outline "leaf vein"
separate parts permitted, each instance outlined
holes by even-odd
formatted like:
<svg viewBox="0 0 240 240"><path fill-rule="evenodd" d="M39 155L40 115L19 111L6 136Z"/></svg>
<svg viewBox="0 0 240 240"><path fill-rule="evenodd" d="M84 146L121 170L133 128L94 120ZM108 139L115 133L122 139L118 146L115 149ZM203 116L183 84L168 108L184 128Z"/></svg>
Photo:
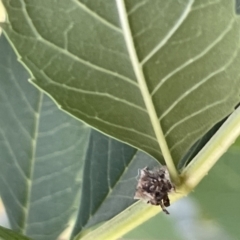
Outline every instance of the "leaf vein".
<svg viewBox="0 0 240 240"><path fill-rule="evenodd" d="M74 143L76 144L71 145L68 147L64 149L57 151L56 151L52 153L41 156L38 156L37 159L38 163L41 162L43 162L52 158L54 158L68 153L74 150L79 144L79 143L83 141L84 140L80 138L77 142Z"/></svg>
<svg viewBox="0 0 240 240"><path fill-rule="evenodd" d="M18 129L21 129L24 134L28 139L32 139L32 138L30 134L27 130L22 123L22 122L19 121L18 117L15 112L13 108L12 104L9 103L9 101L7 101L7 97L6 96L4 92L3 92L1 88L0 89L0 93L3 97L5 100L3 101L7 104L5 105L8 105L8 109L10 110L9 112L13 117L13 118L20 128Z"/></svg>
<svg viewBox="0 0 240 240"><path fill-rule="evenodd" d="M220 42L227 34L232 28L234 21L234 19L233 18L230 22L230 23L216 39L206 48L199 54L185 62L185 63L178 67L173 71L171 72L161 80L159 82L153 90L151 94L152 96L153 97L163 84L171 77L177 73L181 71L189 65L193 63L199 59L203 57Z"/></svg>
<svg viewBox="0 0 240 240"><path fill-rule="evenodd" d="M62 124L55 127L48 131L43 132L39 132L38 137L39 135L39 138L52 136L53 135L60 131L62 131L62 130L70 127L70 123L68 122L64 123L62 123Z"/></svg>
<svg viewBox="0 0 240 240"><path fill-rule="evenodd" d="M97 116L92 116L85 114L87 113L82 112L78 109L70 107L65 101L64 104L64 105L69 109L74 112L77 112L86 117L92 119L94 119L101 122L114 127L125 130L138 134L138 135L146 137L152 140L157 142L156 138L153 137L149 135L142 132L140 132L137 130L136 129L122 126L109 122L106 121L102 119Z"/></svg>
<svg viewBox="0 0 240 240"><path fill-rule="evenodd" d="M211 5L213 5L217 4L221 2L221 0L216 0L218 1L207 2L209 3L199 5L198 7L192 7L192 10L190 11L194 11L208 7Z"/></svg>
<svg viewBox="0 0 240 240"><path fill-rule="evenodd" d="M93 17L108 27L118 32L122 33L122 29L116 26L102 17L98 14L89 8L84 4L82 3L78 0L74 0L72 1L76 3L76 5L77 5L84 11L86 12Z"/></svg>
<svg viewBox="0 0 240 240"><path fill-rule="evenodd" d="M173 125L169 129L165 134L165 138L166 137L178 126L188 120L202 113L207 110L225 102L229 97L228 95L226 98L225 96L225 98L218 101L216 101L197 111L189 115L177 122Z"/></svg>
<svg viewBox="0 0 240 240"><path fill-rule="evenodd" d="M232 63L235 59L237 55L238 51L235 51L234 55L233 56L226 64L215 71L211 73L200 81L195 85L191 88L185 91L179 98L175 100L169 108L163 113L159 119L160 121L171 111L185 98L193 92L197 90L200 86L204 84L209 80L227 69Z"/></svg>
<svg viewBox="0 0 240 240"><path fill-rule="evenodd" d="M19 171L21 176L26 180L28 179L27 175L26 174L23 170L19 164L19 161L18 163L17 158L13 150L12 149L10 144L7 138L2 130L0 128L0 132L4 140L5 145L13 160L15 164L15 165Z"/></svg>
<svg viewBox="0 0 240 240"><path fill-rule="evenodd" d="M120 20L122 27L126 44L132 64L140 90L148 112L151 124L155 134L159 147L163 155L168 168L171 174L173 181L177 182L179 181L178 174L176 169L165 138L163 132L162 127L159 122L154 104L150 95L145 77L143 73L142 65L139 62L134 43L133 38L128 19L126 11L126 7L123 0L117 0L116 2L117 4Z"/></svg>
<svg viewBox="0 0 240 240"><path fill-rule="evenodd" d="M114 72L105 68L103 68L97 65L83 59L67 50L68 49L63 49L43 37L38 31L28 13L26 7L24 0L21 0L24 6L23 9L23 13L25 16L27 21L37 40L49 46L57 51L62 53L72 59L86 66L90 67L90 68L104 73L112 76L117 77L135 86L138 86L136 82L134 80L127 77L123 75L116 72Z"/></svg>
<svg viewBox="0 0 240 240"><path fill-rule="evenodd" d="M140 106L126 100L121 98L119 98L115 96L108 93L100 92L85 90L82 89L69 86L63 83L59 83L54 81L42 70L39 71L44 75L44 76L49 83L69 90L72 91L88 95L93 95L110 98L111 99L122 103L131 107L135 108L139 110L147 113L146 109ZM32 64L34 65L33 62Z"/></svg>
<svg viewBox="0 0 240 240"><path fill-rule="evenodd" d="M9 192L10 194L13 198L13 199L20 208L24 211L27 209L23 206L23 205L18 199L14 193L11 188L8 184L5 179L1 174L0 177L2 180L2 181L6 187L6 188ZM18 223L16 224L20 227L18 228L22 229L22 227L18 225L19 224Z"/></svg>
<svg viewBox="0 0 240 240"><path fill-rule="evenodd" d="M146 0L144 1L138 2L130 11L129 9L128 16L130 16L132 14L147 3L150 2Z"/></svg>
<svg viewBox="0 0 240 240"><path fill-rule="evenodd" d="M71 192L71 187L68 187L64 189L59 190L61 191L51 192L51 195L41 196L41 198L39 198L36 200L31 202L31 207L33 208L34 205L41 204L48 201L60 196L68 194L72 193Z"/></svg>
<svg viewBox="0 0 240 240"><path fill-rule="evenodd" d="M189 0L189 2L185 9L184 10L182 14L179 18L175 23L174 25L163 39L163 40L158 43L148 54L148 55L144 57L140 64L142 65L142 66L156 54L168 41L175 33L178 29L181 26L188 16L190 12L192 4L194 3L194 0Z"/></svg>

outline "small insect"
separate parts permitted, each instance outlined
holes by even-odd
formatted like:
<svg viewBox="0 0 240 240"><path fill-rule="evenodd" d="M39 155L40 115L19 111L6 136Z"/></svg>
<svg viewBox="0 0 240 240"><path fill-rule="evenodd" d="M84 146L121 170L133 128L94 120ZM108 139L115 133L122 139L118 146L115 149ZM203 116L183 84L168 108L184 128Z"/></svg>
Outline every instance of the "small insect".
<svg viewBox="0 0 240 240"><path fill-rule="evenodd" d="M168 195L168 193L175 191L175 188L173 184L170 179L169 173L166 166L163 166L159 168L155 168L152 170L150 170L146 167L140 170L138 182L136 192L134 198L135 199L139 199L144 200L153 205L160 205L163 211L167 214L169 214L165 207L171 206L170 205L170 201Z"/></svg>

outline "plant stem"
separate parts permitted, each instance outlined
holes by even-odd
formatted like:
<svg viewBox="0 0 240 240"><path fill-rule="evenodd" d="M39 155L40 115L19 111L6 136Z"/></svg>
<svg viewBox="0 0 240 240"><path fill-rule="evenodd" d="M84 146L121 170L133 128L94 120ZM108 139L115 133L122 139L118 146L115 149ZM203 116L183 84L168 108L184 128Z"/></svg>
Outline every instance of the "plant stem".
<svg viewBox="0 0 240 240"><path fill-rule="evenodd" d="M109 221L105 223L95 230L90 232L82 237L82 235L77 236L74 240L90 240L94 239L101 240L115 240L119 238L131 230L143 223L147 220L159 213L162 209L158 206L154 206L148 205L142 201L138 201L138 202L134 204L118 215ZM175 194L170 195L171 202L174 202L184 196L181 194Z"/></svg>

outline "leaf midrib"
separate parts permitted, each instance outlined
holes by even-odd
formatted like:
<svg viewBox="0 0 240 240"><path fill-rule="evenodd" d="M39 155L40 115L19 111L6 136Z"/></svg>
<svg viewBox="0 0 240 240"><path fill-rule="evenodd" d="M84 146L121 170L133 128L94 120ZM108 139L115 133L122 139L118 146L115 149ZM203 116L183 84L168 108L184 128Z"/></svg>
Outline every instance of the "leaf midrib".
<svg viewBox="0 0 240 240"><path fill-rule="evenodd" d="M127 15L124 0L116 0L120 21L122 26L123 32L124 37L129 54L130 59L135 73L144 102L154 131L161 151L165 160L167 166L170 172L172 178L174 182L178 183L178 174L176 169L166 141L163 132L162 128L158 119L152 99L148 89L145 77L143 73L142 67L139 61L135 48L130 27L129 24Z"/></svg>
<svg viewBox="0 0 240 240"><path fill-rule="evenodd" d="M31 198L33 177L34 172L34 168L35 164L36 156L37 140L39 127L40 117L40 113L42 106L43 97L43 93L41 91L39 94L39 99L38 104L35 115L36 116L36 120L35 122L33 135L32 140L32 151L31 158L29 162L29 176L27 180L26 203L25 201L25 214L23 218L23 223L22 230L23 234L26 234L28 218L29 218L29 211Z"/></svg>

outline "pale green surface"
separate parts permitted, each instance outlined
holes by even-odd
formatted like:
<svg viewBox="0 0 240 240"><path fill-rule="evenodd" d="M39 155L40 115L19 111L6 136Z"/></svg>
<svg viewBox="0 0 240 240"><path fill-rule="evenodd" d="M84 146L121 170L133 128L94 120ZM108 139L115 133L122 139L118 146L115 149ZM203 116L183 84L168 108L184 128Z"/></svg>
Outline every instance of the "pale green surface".
<svg viewBox="0 0 240 240"><path fill-rule="evenodd" d="M28 75L16 59L5 38L1 36L0 43L0 70L1 74L0 79L1 84L0 93L0 110L1 114L0 121L0 191L12 228L29 236L36 240L54 240L65 229L73 213L77 210L79 201L83 164L85 157L90 129L83 124L60 111L50 99L41 93L27 82Z"/></svg>
<svg viewBox="0 0 240 240"><path fill-rule="evenodd" d="M0 226L0 240L31 240L31 239L25 236L19 234L11 230L4 228Z"/></svg>
<svg viewBox="0 0 240 240"><path fill-rule="evenodd" d="M145 107L142 94L139 89L139 79L135 78L131 61L127 51L123 33L119 23L118 10L114 1L110 0L88 1L20 0L2 0L8 12L10 24L5 27L6 32L24 61L34 76L32 81L54 97L61 107L72 114L104 132L143 150L162 161L158 142L149 115L149 111ZM169 0L156 0L146 1L132 0L126 2L126 9L134 43L139 60L136 64L139 68L143 67L144 79L147 85L154 107L153 111L161 121L161 126L175 164L181 159L191 145L218 121L231 112L234 106L239 100L239 74L238 70L239 62L238 50L239 44L239 26L234 13L233 1L218 0L198 1L185 0L181 1Z"/></svg>
<svg viewBox="0 0 240 240"><path fill-rule="evenodd" d="M240 211L239 207L240 191L240 178L239 174L240 170L240 137L236 142L223 156L209 173L203 180L196 189L192 196L194 196L199 203L203 210L203 214L202 218L206 220L213 221L217 222L229 235L234 237L234 239L239 239L240 233L239 223L240 221Z"/></svg>

